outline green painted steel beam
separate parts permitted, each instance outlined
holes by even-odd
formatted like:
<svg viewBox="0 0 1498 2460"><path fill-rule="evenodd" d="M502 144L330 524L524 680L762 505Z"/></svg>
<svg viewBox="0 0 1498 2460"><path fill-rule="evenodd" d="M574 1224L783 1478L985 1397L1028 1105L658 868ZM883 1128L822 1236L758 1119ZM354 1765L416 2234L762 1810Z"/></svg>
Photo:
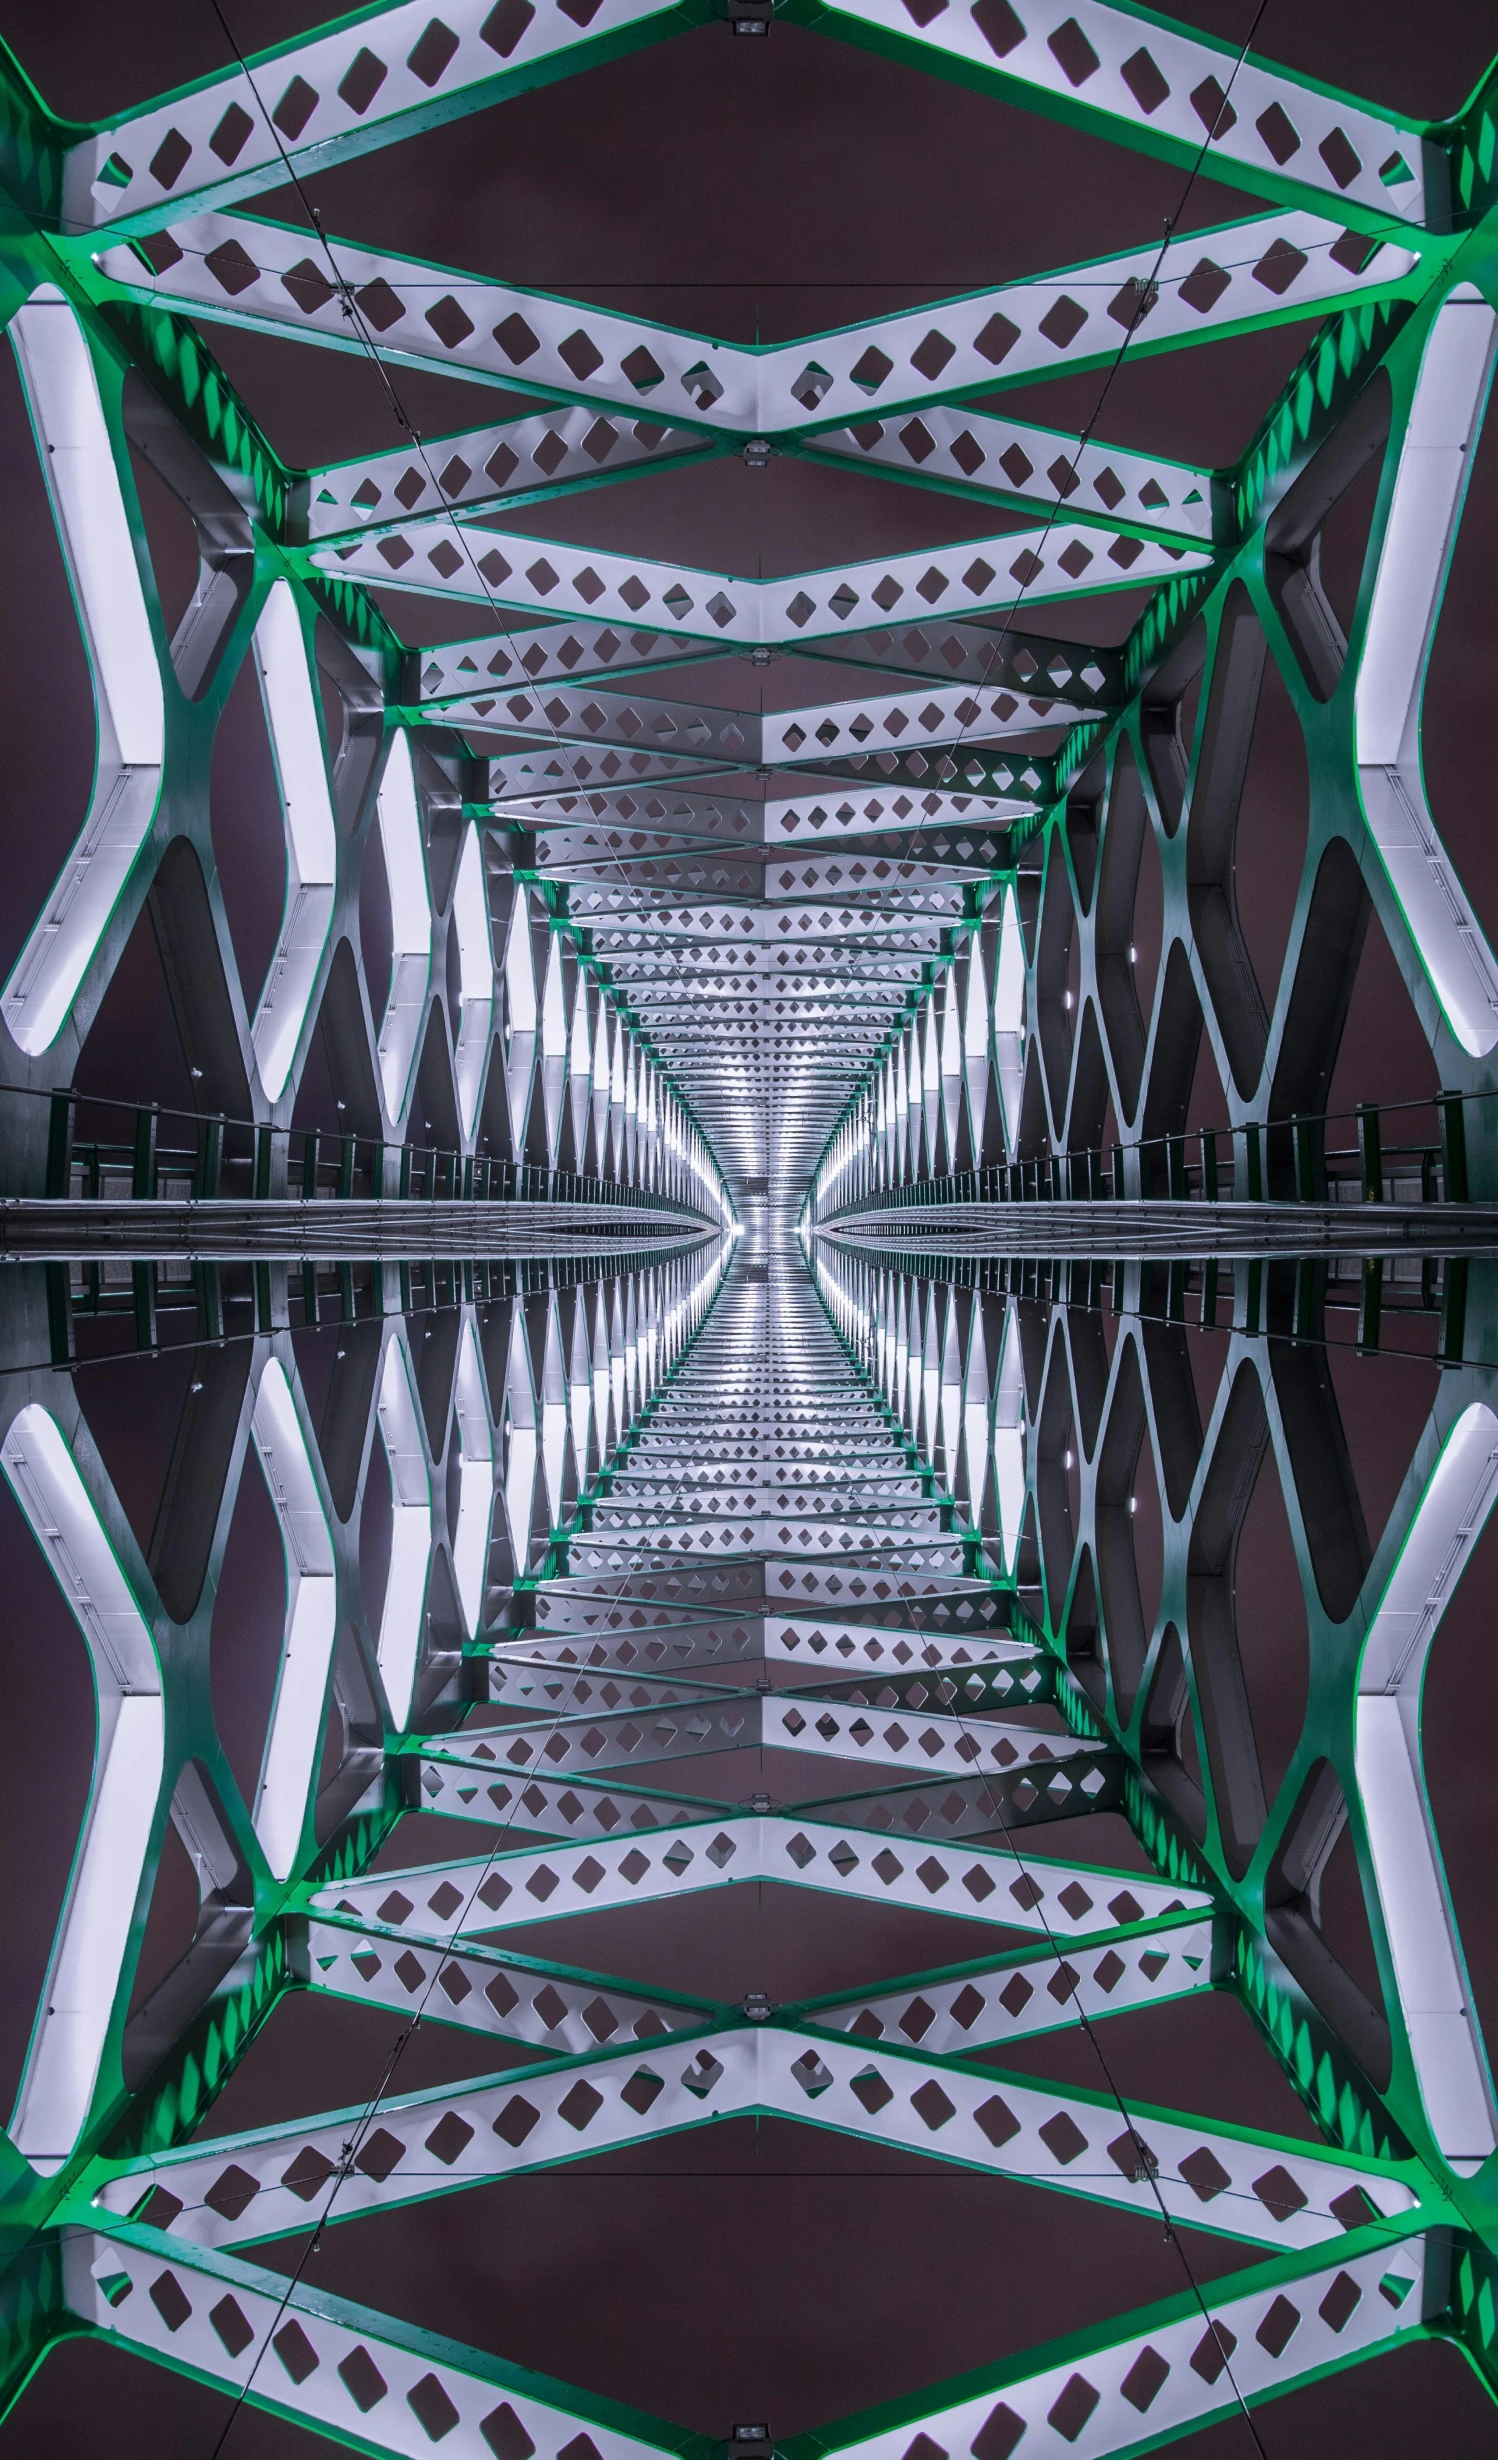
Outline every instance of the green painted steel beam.
<svg viewBox="0 0 1498 2460"><path fill-rule="evenodd" d="M212 213L183 220L148 242L108 245L91 261L88 278L108 293L212 320L293 335L311 345L358 352L377 346L384 360L716 436L752 440L836 431L1112 362L1125 338L1136 355L1169 351L1425 286L1444 260L1425 264L1402 228L1369 238L1322 214L1289 209L1115 253L1017 282L779 344L737 344L492 280L259 217Z"/></svg>
<svg viewBox="0 0 1498 2460"><path fill-rule="evenodd" d="M704 12L687 0L605 0L587 11L527 0L446 0L444 15L434 16L426 0L387 0L387 4L357 10L298 40L253 54L243 65L227 57L221 71L88 132L74 131L61 166L60 235L86 247L108 232L150 234L189 211L210 211L422 133L642 47L701 21Z"/></svg>

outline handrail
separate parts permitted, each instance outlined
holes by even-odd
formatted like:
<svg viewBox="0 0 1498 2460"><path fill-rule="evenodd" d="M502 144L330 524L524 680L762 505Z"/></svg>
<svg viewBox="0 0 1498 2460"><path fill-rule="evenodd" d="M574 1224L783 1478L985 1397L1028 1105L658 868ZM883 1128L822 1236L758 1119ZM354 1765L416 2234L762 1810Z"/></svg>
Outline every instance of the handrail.
<svg viewBox="0 0 1498 2460"><path fill-rule="evenodd" d="M50 1107L45 1193L49 1198L253 1200L293 1197L333 1201L396 1197L421 1201L538 1202L660 1208L676 1213L699 1209L662 1188L433 1146L390 1143L348 1131L280 1126L121 1100L70 1088L42 1095ZM112 1117L99 1123L102 1133L79 1134L93 1110L122 1115L115 1135Z"/></svg>
<svg viewBox="0 0 1498 2460"><path fill-rule="evenodd" d="M839 1190L837 1206L816 1216L827 1223L850 1211L972 1203L1168 1200L1428 1203L1469 1199L1465 1105L1493 1098L1491 1093L1443 1090L1431 1097L1393 1104L1360 1103L1352 1112L1304 1113L1228 1129L1189 1131L1064 1153L1046 1153L945 1176ZM1432 1116L1429 1136L1395 1140L1386 1133L1385 1121L1416 1110ZM1343 1121L1355 1124L1355 1142L1328 1144L1325 1131ZM1126 1157L1138 1156L1137 1188L1129 1189Z"/></svg>

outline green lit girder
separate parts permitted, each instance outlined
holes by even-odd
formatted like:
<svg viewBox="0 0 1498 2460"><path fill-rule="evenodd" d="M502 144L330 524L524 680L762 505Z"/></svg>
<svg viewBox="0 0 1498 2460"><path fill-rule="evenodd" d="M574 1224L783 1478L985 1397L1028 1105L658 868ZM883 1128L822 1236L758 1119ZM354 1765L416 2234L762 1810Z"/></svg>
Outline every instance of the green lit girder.
<svg viewBox="0 0 1498 2460"><path fill-rule="evenodd" d="M665 427L638 412L612 419L590 406L574 404L427 441L420 452L401 448L311 472L293 502L295 535L318 544L398 530L410 538L420 521L460 511L490 515L503 506L561 498L713 452L715 439L698 429ZM1213 538L1214 490L1209 472L1157 457L986 413L936 405L897 424L865 419L849 430L819 431L813 442L793 448L810 456L861 465L948 493L1025 512L1065 504L1075 516L1123 534L1153 536L1177 545L1207 545Z"/></svg>
<svg viewBox="0 0 1498 2460"><path fill-rule="evenodd" d="M806 776L797 795L769 793L761 802L699 782L678 789L663 782L642 787L610 785L564 794L509 797L484 807L501 824L541 834L559 861L587 852L597 859L643 852L652 841L734 855L793 857L848 840L881 840L880 851L892 859L925 852L925 832L947 831L957 843L966 831L983 841L1035 811L1052 763L1027 757L1023 768L1035 777L1007 794L960 791L926 784L919 791L862 781L856 786Z"/></svg>
<svg viewBox="0 0 1498 2460"><path fill-rule="evenodd" d="M1272 2134L1132 2102L1126 2123L1114 2097L911 2047L763 2019L675 2034L642 2017L640 2033L592 2051L383 2101L377 2123L341 2183L328 2227L743 2115L778 2116L1158 2220L1163 2209L1174 2221L1275 2253L1310 2254L1382 2219L1393 2234L1454 2217L1437 2197L1426 2199L1418 2166L1353 2158ZM362 2113L335 2109L85 2176L65 2212L70 2223L147 2220L183 2245L233 2250L300 2232L338 2174Z"/></svg>
<svg viewBox="0 0 1498 2460"><path fill-rule="evenodd" d="M1048 699L956 685L803 705L771 715L553 683L543 689L517 688L440 705L433 720L543 743L559 757L570 748L624 752L633 761L651 759L710 773L806 768L819 777L844 777L892 790L905 786L954 786L974 792L995 790L991 748L1099 712L1059 710ZM527 790L509 783L509 753L491 759L490 796L508 802ZM1017 772L1011 755L1000 766L1004 791Z"/></svg>
<svg viewBox="0 0 1498 2460"><path fill-rule="evenodd" d="M248 76L234 68L101 127L72 146L64 169L62 227L85 240L108 229L150 232L194 212L283 185L288 162L305 174L434 126L698 21L701 11L611 0L587 11L458 0L436 19L421 0L353 14L332 27L253 57ZM1447 205L1444 157L1418 124L1252 57L1239 67L1236 49L1146 11L1086 0L1063 23L1053 11L961 5L916 15L885 0L815 9L817 27L1193 168L1209 139L1211 176L1287 203L1329 209L1357 228L1440 227Z"/></svg>
<svg viewBox="0 0 1498 2460"><path fill-rule="evenodd" d="M875 625L1004 611L1020 603L1038 606L1206 569L1210 556L1120 536L1106 548L1096 528L1067 520L1043 530L1012 532L947 550L898 555L763 580L507 535L445 519L420 528L412 544L399 532L339 550L317 550L315 565L365 583L520 611L606 621L618 629L644 624L730 649L761 646L787 648Z"/></svg>
<svg viewBox="0 0 1498 2460"><path fill-rule="evenodd" d="M1111 362L1127 335L1132 352L1151 354L1332 310L1429 280L1432 269L1400 238L1349 233L1342 219L1290 209L1111 254L1029 279L782 344L738 345L338 239L310 240L306 226L217 213L184 220L147 243L106 248L88 278L119 294L200 317L290 334L313 345L358 352L372 336L388 360L679 428L727 439L815 437ZM1182 509L1201 479L1180 465L1158 464L1154 476ZM1083 462L1093 518L1100 471ZM900 456L871 464L889 474ZM905 447L905 472L921 466Z"/></svg>
<svg viewBox="0 0 1498 2460"><path fill-rule="evenodd" d="M1095 703L1113 709L1125 697L1120 652L1059 641L1008 624L1001 630L939 618L924 617L825 643L797 643L797 654L879 669L891 676L1051 697L1069 709ZM644 674L716 654L710 645L633 625L617 628L604 621L520 627L411 654L418 671L409 681L410 707L470 699L498 687L591 683Z"/></svg>
<svg viewBox="0 0 1498 2460"><path fill-rule="evenodd" d="M365 2450L409 2454L412 2416L430 2441L459 2428L505 2460L536 2451L553 2460L639 2460L664 2454L708 2460L703 2439L379 2314L139 2224L69 2231L64 2243L63 2286L68 2312L112 2340L234 2393L248 2386L250 2402ZM1450 2266L1444 2233L1360 2228L1329 2254L1273 2260L1238 2274L1212 2294L1208 2315L1189 2293L868 2414L829 2425L786 2446L788 2460L819 2460L827 2452L896 2460L915 2442L938 2450L1011 2452L1032 2421L1075 2436L1090 2422L1089 2449L1098 2454L1139 2450L1296 2386L1418 2335L1445 2307Z"/></svg>

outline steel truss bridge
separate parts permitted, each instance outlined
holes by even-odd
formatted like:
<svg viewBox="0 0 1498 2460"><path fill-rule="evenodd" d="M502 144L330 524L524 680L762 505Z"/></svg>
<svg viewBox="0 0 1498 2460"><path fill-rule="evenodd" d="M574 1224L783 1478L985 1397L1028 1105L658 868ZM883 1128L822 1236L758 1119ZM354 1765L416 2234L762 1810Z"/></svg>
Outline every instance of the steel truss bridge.
<svg viewBox="0 0 1498 2460"><path fill-rule="evenodd" d="M779 16L1242 191L1241 219L851 328L743 347L266 218L256 198L703 22L697 0L396 0L89 129L66 123L0 64L0 294L93 680L97 767L0 999L5 1354L0 1469L88 1652L97 1706L91 1785L1 2162L0 2373L19 2437L35 2371L82 2334L358 2451L503 2460L706 2460L713 2438L325 2291L300 2258L343 2223L743 2115L776 2116L1231 2243L1237 2267L1154 2304L781 2442L787 2460L977 2460L1143 2452L1414 2340L1447 2339L1498 2398L1498 2107L1421 1759L1424 1671L1498 1493L1498 963L1424 786L1423 687L1498 342L1498 79L1448 124L1416 124L1115 0L786 0ZM546 540L512 514L731 455L852 468L993 513L976 543L764 579ZM525 1925L751 1883L997 1926L987 1953L788 2004L711 1999L526 1953ZM1005 396L1040 379L1311 317L1309 349L1237 467L1211 470L1006 416ZM203 338L225 323L494 388L495 422L308 471L283 464ZM1293 2136L1044 2078L1006 2049L1211 1993L1235 1996L1308 2114ZM246 2056L271 2056L292 1993L492 2040L493 2070L225 2134L204 2123ZM255 674L284 821L285 909L263 980L238 964L205 783L229 689ZM284 1633L253 1784L236 1778L206 1669L243 1483L263 1483L285 1558ZM1268 980L1238 911L1238 816L1266 677L1288 695L1310 774L1309 820L1284 961ZM1262 1752L1236 1603L1238 1541L1261 1474L1283 1494L1316 1678L1286 1767ZM1412 1322L1436 1395L1385 1524L1367 1525L1326 1357L1337 1330L1371 1360ZM1373 917L1419 1017L1438 1090L1420 1111L1328 1115L1338 1048ZM142 927L158 942L196 1107L102 1102L78 1081L109 987ZM80 1398L82 1366L121 1349L194 1359L153 1526L137 1528ZM139 1958L172 1831L197 1876L191 1942L143 1995ZM1354 1975L1322 1923L1322 1875L1350 1838L1378 1985ZM720 706L686 670L727 656L796 667L794 707ZM197 587L169 623L142 466L193 525ZM413 650L380 608L387 586L472 609L471 635ZM1149 588L1121 649L1065 639L1067 602ZM1357 579L1339 603L1321 547L1353 498L1365 504ZM373 1486L389 1488L388 1569L372 1603L360 1532ZM377 871L391 912L386 964L366 961L360 899ZM1163 1534L1152 1594L1135 1519L1147 1488ZM1189 1341L1223 1336L1214 1389L1197 1389ZM772 31L762 0L727 0L734 36ZM1131 1860L1098 1859L1101 1814L1132 1832ZM770 2429L734 2428L737 2460L772 2460ZM339 1344L314 1394L305 1335ZM326 1065L334 1116L299 1098Z"/></svg>

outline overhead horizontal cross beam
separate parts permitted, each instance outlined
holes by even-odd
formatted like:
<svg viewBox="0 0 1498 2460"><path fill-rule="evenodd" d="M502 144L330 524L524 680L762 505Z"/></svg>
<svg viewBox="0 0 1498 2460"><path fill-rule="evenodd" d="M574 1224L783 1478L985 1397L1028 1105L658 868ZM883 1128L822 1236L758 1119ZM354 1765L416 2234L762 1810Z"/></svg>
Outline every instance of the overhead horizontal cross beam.
<svg viewBox="0 0 1498 2460"><path fill-rule="evenodd" d="M315 544L402 528L456 510L472 513L563 498L731 449L733 442L635 415L609 416L575 403L312 471L292 495L292 533L297 542ZM854 466L965 498L1025 512L1062 506L1108 530L1189 545L1211 544L1226 516L1209 472L1167 459L1079 439L1063 431L937 405L898 423L864 420L847 431L829 430L791 449L812 460Z"/></svg>
<svg viewBox="0 0 1498 2460"><path fill-rule="evenodd" d="M1209 554L1118 537L1106 548L1097 529L1069 520L930 552L898 555L762 580L503 533L445 518L415 529L314 551L315 566L361 582L524 614L601 619L620 629L643 622L730 650L742 647L796 648L802 641L832 642L845 631L951 612L965 618L1142 585L1209 566Z"/></svg>
<svg viewBox="0 0 1498 2460"><path fill-rule="evenodd" d="M1003 628L923 617L826 642L796 643L794 654L877 668L891 675L1051 698L1069 706L1118 706L1125 695L1120 652L1054 639L1006 623ZM406 687L406 706L470 698L498 687L589 684L647 673L722 653L706 643L632 625L573 620L528 627L513 625L494 633L412 653L413 679Z"/></svg>
<svg viewBox="0 0 1498 2460"><path fill-rule="evenodd" d="M374 342L387 360L721 438L807 438L1112 362L1126 338L1132 354L1161 352L1337 308L1426 280L1418 254L1399 237L1369 238L1322 214L1287 210L1106 256L1026 280L780 345L737 345L339 240L309 242L307 228L236 215L198 215L147 241L105 249L97 263L104 284L150 305L295 336L314 345L359 352Z"/></svg>
<svg viewBox="0 0 1498 2460"><path fill-rule="evenodd" d="M565 11L557 1L446 0L445 16L433 18L424 0L366 10L107 123L69 148L64 164L62 228L70 234L158 230L189 210L224 205L450 121L700 21L697 8L628 0ZM1256 193L1337 212L1361 227L1442 225L1445 159L1417 122L1337 92L1118 0L1038 0L1022 12L977 1L915 12L890 0L841 0L810 12L818 29L886 52L1192 169L1208 147L1210 176ZM806 0L793 0L788 16L807 14Z"/></svg>

